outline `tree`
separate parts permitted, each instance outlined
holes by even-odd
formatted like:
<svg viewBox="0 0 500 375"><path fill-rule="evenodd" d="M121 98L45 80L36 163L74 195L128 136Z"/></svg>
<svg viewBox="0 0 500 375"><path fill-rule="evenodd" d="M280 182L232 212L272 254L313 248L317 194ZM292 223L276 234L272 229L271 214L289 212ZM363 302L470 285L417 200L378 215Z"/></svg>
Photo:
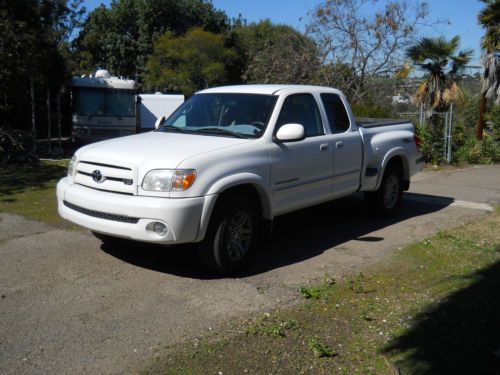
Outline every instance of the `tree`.
<svg viewBox="0 0 500 375"><path fill-rule="evenodd" d="M115 74L132 77L137 76L141 77L147 60L153 49L155 39L166 32L170 32L178 36L183 34L192 27L198 26L208 31L217 33L226 32L229 27L229 22L225 13L214 8L211 2L204 0L114 0L109 8L102 6L97 8L89 14L80 33L74 43L78 59L79 73L90 73L99 66L107 68Z"/></svg>
<svg viewBox="0 0 500 375"><path fill-rule="evenodd" d="M313 37L321 52L321 63L336 66L348 65L353 73L351 86L347 94L352 101L360 101L367 93L367 80L373 76L392 73L400 66L405 48L415 42L419 24L428 16L428 8L425 2L410 3L406 0L390 0L384 3L383 7L378 6L381 0L325 0L310 14L312 18L307 28L308 33ZM329 80L334 81L335 77L330 76Z"/></svg>
<svg viewBox="0 0 500 375"><path fill-rule="evenodd" d="M236 79L246 82L273 83L310 83L314 81L318 69L317 48L312 40L290 26L273 24L270 20L264 20L254 24L244 25L240 22L232 31L231 35L232 43L238 52L239 58L235 66L237 70Z"/></svg>
<svg viewBox="0 0 500 375"><path fill-rule="evenodd" d="M0 90L1 94L0 107L0 127L8 126L18 128L26 128L30 123L31 106L30 89L30 82L34 82L39 91L44 91L48 88L55 89L60 89L65 82L67 77L65 50L69 38L84 11L80 6L81 0L69 1L34 0L12 1L1 0L0 5Z"/></svg>
<svg viewBox="0 0 500 375"><path fill-rule="evenodd" d="M145 84L148 89L173 92L180 92L189 96L198 90L217 84L223 84L227 82L227 72L224 64L235 57L235 51L224 46L225 39L224 35L211 33L199 28L193 28L183 36L175 36L172 32L168 32L157 39L152 55L146 65L145 78Z"/></svg>
<svg viewBox="0 0 500 375"><path fill-rule="evenodd" d="M483 83L481 91L480 109L479 118L477 129L477 139L481 140L483 135L484 125L484 115L486 108L486 103L487 99L495 100L497 104L500 103L500 11L500 1L496 0L481 0L487 5L482 10L478 16L478 22L487 30L482 40L482 47L485 51L482 59L482 63L484 67L484 74L482 78Z"/></svg>
<svg viewBox="0 0 500 375"><path fill-rule="evenodd" d="M462 95L462 91L457 83L459 76L470 60L473 53L472 50L457 51L459 47L460 40L460 36L455 36L450 41L442 37L436 38L423 38L417 43L407 49L406 55L411 61L413 67L416 67L424 73L423 79L415 94L415 99L417 103L423 104L425 108L440 112L447 111L451 104L459 100ZM439 117L434 113L431 118L432 150L434 159L439 159L439 147L442 137L441 130L438 123ZM400 75L406 75L409 73L411 66L406 64L400 72Z"/></svg>

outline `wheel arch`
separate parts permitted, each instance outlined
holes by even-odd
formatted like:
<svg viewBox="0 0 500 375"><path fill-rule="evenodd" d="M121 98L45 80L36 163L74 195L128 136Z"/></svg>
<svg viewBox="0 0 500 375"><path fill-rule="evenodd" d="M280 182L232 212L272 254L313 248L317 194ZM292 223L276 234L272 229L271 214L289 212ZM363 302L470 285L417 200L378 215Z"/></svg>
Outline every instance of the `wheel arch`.
<svg viewBox="0 0 500 375"><path fill-rule="evenodd" d="M250 198L257 206L261 218L267 221L271 222L273 218L272 213L270 200L267 192L265 188L263 179L259 176L250 173L246 173L228 177L220 180L210 188L207 194L205 203L200 221L200 225L196 241L201 241L205 236L211 216L218 203L232 195L240 194Z"/></svg>
<svg viewBox="0 0 500 375"><path fill-rule="evenodd" d="M405 185L405 190L407 190L409 186L410 174L408 160L408 158L403 148L396 148L387 153L382 162L381 167L381 173L379 174L376 189L380 187L383 177L387 169L391 165L396 164L400 166L402 173L402 179Z"/></svg>

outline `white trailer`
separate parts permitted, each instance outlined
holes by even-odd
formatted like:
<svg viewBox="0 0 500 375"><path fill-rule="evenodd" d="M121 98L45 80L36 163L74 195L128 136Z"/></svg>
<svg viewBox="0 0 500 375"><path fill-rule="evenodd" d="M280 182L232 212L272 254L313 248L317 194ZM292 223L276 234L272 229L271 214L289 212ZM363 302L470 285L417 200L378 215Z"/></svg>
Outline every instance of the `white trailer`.
<svg viewBox="0 0 500 375"><path fill-rule="evenodd" d="M138 132L142 132L155 129L155 122L162 117L168 118L184 101L184 95L173 95L156 93L154 94L139 94L137 97L137 110Z"/></svg>

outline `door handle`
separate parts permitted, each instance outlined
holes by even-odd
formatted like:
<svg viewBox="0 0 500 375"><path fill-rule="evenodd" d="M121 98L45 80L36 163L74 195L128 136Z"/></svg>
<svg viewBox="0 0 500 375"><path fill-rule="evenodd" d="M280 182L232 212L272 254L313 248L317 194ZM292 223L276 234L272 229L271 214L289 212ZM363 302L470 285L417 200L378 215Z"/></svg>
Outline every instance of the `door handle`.
<svg viewBox="0 0 500 375"><path fill-rule="evenodd" d="M320 147L320 151L327 151L329 147L329 145L327 144L321 144Z"/></svg>
<svg viewBox="0 0 500 375"><path fill-rule="evenodd" d="M336 141L336 148L343 148L344 145L342 141L338 141L337 143Z"/></svg>

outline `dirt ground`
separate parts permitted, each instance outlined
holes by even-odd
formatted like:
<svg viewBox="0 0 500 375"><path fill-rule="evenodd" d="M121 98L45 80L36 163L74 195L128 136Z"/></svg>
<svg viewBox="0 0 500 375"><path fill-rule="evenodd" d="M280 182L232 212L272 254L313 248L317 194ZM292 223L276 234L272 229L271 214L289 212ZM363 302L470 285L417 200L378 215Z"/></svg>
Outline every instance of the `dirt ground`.
<svg viewBox="0 0 500 375"><path fill-rule="evenodd" d="M229 319L293 303L300 299L298 287L314 282L327 274L336 277L356 272L370 264L381 261L396 249L483 214L500 201L500 165L440 171L427 171L415 176L410 193L405 194L404 207L397 218L384 220L374 218L366 211L361 196L355 196L281 217L277 220L273 237L257 254L251 267L239 278L215 278L204 271L196 259L194 249L189 246L167 248L138 244L117 249L103 244L87 231L68 231L6 213L0 215L0 374L84 373L122 373L136 372L163 346L181 342L214 329Z"/></svg>

